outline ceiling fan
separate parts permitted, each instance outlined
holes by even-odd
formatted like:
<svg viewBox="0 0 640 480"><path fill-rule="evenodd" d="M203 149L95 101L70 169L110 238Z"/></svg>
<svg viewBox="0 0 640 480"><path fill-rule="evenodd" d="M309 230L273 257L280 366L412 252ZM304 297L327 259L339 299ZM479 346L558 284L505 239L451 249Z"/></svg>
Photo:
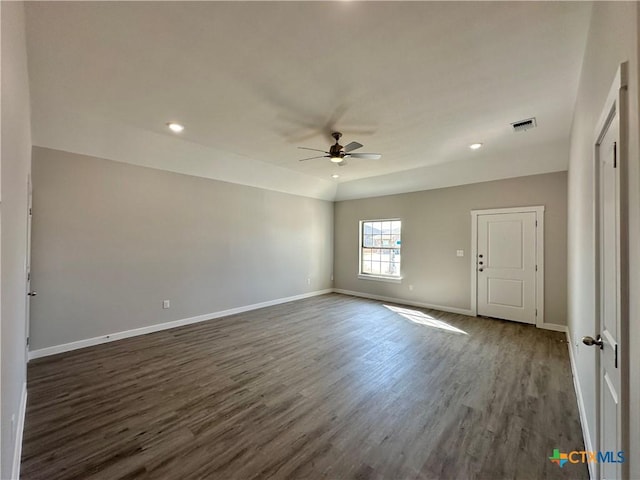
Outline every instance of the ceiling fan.
<svg viewBox="0 0 640 480"><path fill-rule="evenodd" d="M338 143L342 135L340 132L334 132L330 135L335 139L336 143L330 147L330 151L326 151L312 148L302 147L297 148L302 149L316 151L325 153L325 155L312 157L299 160L300 161L306 161L321 158L329 158L331 162L335 163L340 166L346 165L346 158L358 158L374 160L380 159L382 155L375 153L350 153L364 146L358 142L352 142L343 147L343 146Z"/></svg>

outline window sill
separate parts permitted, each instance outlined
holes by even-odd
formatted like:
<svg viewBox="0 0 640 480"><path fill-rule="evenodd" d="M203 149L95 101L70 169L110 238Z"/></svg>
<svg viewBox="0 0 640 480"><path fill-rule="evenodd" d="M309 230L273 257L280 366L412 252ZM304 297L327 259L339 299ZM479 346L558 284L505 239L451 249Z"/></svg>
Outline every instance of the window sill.
<svg viewBox="0 0 640 480"><path fill-rule="evenodd" d="M374 275L364 274L358 274L358 279L375 281L391 283L400 284L402 281L402 277L390 277Z"/></svg>

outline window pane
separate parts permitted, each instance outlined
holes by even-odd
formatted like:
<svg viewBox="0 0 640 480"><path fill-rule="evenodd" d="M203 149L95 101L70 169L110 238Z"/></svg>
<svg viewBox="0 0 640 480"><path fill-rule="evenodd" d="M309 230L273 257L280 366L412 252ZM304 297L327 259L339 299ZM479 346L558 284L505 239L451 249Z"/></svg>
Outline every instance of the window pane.
<svg viewBox="0 0 640 480"><path fill-rule="evenodd" d="M399 221L394 221L393 220L391 229L393 234L395 234L400 235L401 227L401 222Z"/></svg>
<svg viewBox="0 0 640 480"><path fill-rule="evenodd" d="M388 262L381 262L381 274L384 275L390 275L390 263Z"/></svg>
<svg viewBox="0 0 640 480"><path fill-rule="evenodd" d="M365 261L371 261L372 255L372 253L370 249L363 249L362 254L362 260Z"/></svg>
<svg viewBox="0 0 640 480"><path fill-rule="evenodd" d="M381 233L386 234L390 234L391 232L391 222L387 221L381 223Z"/></svg>
<svg viewBox="0 0 640 480"><path fill-rule="evenodd" d="M371 262L372 261L363 261L362 268L362 273L372 273Z"/></svg>
<svg viewBox="0 0 640 480"><path fill-rule="evenodd" d="M390 264L390 269L389 274L392 275L399 275L400 273L400 264L395 262Z"/></svg>
<svg viewBox="0 0 640 480"><path fill-rule="evenodd" d="M381 232L381 222L372 222L372 233L376 234L380 234Z"/></svg>
<svg viewBox="0 0 640 480"><path fill-rule="evenodd" d="M372 247L373 245L373 240L372 235L368 234L365 234L364 237L363 242L363 246L368 247Z"/></svg>
<svg viewBox="0 0 640 480"><path fill-rule="evenodd" d="M372 262L372 268L371 273L374 274L378 274L378 276L381 272L380 262Z"/></svg>

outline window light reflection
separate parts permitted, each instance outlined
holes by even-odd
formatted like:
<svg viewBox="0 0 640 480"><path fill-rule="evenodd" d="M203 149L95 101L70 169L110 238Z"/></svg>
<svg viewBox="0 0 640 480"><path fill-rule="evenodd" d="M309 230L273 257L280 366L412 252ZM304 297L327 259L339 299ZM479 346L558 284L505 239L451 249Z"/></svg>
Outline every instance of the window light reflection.
<svg viewBox="0 0 640 480"><path fill-rule="evenodd" d="M414 323L425 326L439 329L454 333L460 333L468 336L467 332L466 332L441 320L436 319L420 311L388 305L383 305L388 309L393 312L398 314Z"/></svg>

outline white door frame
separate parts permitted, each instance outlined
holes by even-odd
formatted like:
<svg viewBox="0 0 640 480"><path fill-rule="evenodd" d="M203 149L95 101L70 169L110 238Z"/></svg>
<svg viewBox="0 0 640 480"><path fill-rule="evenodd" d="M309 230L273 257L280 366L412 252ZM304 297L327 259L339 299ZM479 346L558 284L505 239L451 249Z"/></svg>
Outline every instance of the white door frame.
<svg viewBox="0 0 640 480"><path fill-rule="evenodd" d="M472 231L471 240L472 241L470 258L471 264L471 308L472 316L477 316L477 247L478 235L477 224L479 215L494 214L517 213L525 213L534 212L536 215L536 263L537 267L536 276L536 294L535 292L537 316L536 317L536 327L541 328L544 323L544 216L545 206L523 206L525 207L501 208L497 209L471 210Z"/></svg>
<svg viewBox="0 0 640 480"><path fill-rule="evenodd" d="M594 132L593 158L594 178L592 189L594 202L592 206L594 218L593 226L594 254L594 296L595 306L594 310L595 332L587 332L586 335L598 334L601 330L600 305L600 247L600 169L599 146L614 116L618 114L617 167L619 178L618 201L619 209L617 214L619 241L618 280L619 284L619 307L618 312L620 319L619 346L620 383L621 393L620 399L621 429L621 448L625 453L629 452L629 338L629 313L628 268L629 264L628 247L628 203L627 198L628 158L627 74L628 63L624 62L619 66ZM594 438L596 451L604 447L600 445L600 352L596 356L594 378L599 379L596 383L596 418L594 422L596 432ZM591 478L599 478L600 473L599 465L588 463ZM629 478L629 459L622 464L622 478Z"/></svg>
<svg viewBox="0 0 640 480"><path fill-rule="evenodd" d="M27 225L25 269L26 282L25 309L25 363L27 363L29 358L30 330L31 299L33 299L31 281L32 277L31 270L32 257L31 256L32 230L32 222L33 190L31 172L27 176Z"/></svg>

